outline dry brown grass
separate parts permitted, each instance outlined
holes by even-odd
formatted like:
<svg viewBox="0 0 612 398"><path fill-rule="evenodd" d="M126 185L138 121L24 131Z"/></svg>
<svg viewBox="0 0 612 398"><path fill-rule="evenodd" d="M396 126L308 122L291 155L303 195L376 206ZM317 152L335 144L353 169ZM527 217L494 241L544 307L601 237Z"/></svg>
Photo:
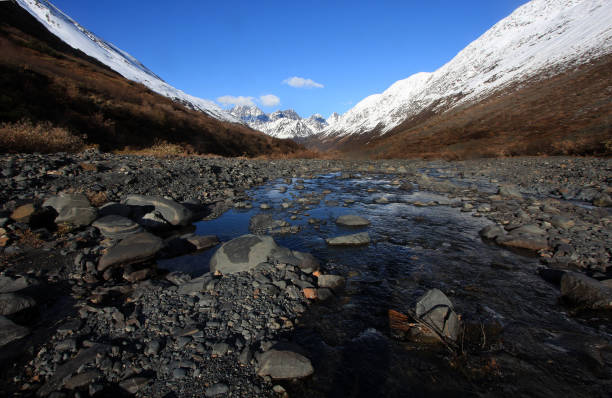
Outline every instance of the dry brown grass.
<svg viewBox="0 0 612 398"><path fill-rule="evenodd" d="M130 147L129 146L113 152L117 154L125 154L143 156L151 156L161 158L184 157L194 155L194 149L189 145L184 145L170 143L164 140L156 140L154 144L148 148L138 149Z"/></svg>
<svg viewBox="0 0 612 398"><path fill-rule="evenodd" d="M2 123L0 126L0 152L38 152L42 153L63 152L77 152L83 149L85 145L83 139L64 128L54 126L49 122L40 122L35 124L28 120L23 120L13 123Z"/></svg>

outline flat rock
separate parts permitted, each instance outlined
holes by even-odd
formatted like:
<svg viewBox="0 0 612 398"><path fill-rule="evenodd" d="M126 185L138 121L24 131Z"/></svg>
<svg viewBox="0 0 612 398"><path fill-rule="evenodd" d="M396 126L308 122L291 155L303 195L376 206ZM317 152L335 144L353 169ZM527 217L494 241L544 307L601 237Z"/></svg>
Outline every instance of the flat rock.
<svg viewBox="0 0 612 398"><path fill-rule="evenodd" d="M521 199L523 198L523 196L519 189L516 185L507 184L505 185L500 185L498 190L498 194L504 197L514 198Z"/></svg>
<svg viewBox="0 0 612 398"><path fill-rule="evenodd" d="M342 215L336 219L336 224L344 226L357 227L361 227L370 225L370 221L362 217L355 215Z"/></svg>
<svg viewBox="0 0 612 398"><path fill-rule="evenodd" d="M249 270L264 262L268 261L268 258L273 257L278 248L273 238L269 236L263 236L248 234L234 239L223 244L215 253L210 261L210 272L220 271L223 274L230 274Z"/></svg>
<svg viewBox="0 0 612 398"><path fill-rule="evenodd" d="M4 316L0 316L0 347L10 343L15 340L21 339L29 334L29 329L25 327L16 324Z"/></svg>
<svg viewBox="0 0 612 398"><path fill-rule="evenodd" d="M142 227L128 218L117 215L109 215L96 220L93 224L93 226L99 229L103 236L113 239L123 239L129 236L143 231Z"/></svg>
<svg viewBox="0 0 612 398"><path fill-rule="evenodd" d="M215 246L219 244L219 240L217 236L213 235L209 235L203 236L194 235L185 238L189 243L195 246L196 250L205 250Z"/></svg>
<svg viewBox="0 0 612 398"><path fill-rule="evenodd" d="M32 283L29 279L25 277L13 278L6 276L0 275L0 293L9 293L18 291L26 288L32 284Z"/></svg>
<svg viewBox="0 0 612 398"><path fill-rule="evenodd" d="M148 207L157 211L162 215L163 219L172 225L176 226L181 225L188 225L193 216L192 212L184 206L172 200L157 196L134 195L130 195L122 202L128 206Z"/></svg>
<svg viewBox="0 0 612 398"><path fill-rule="evenodd" d="M536 251L549 249L548 241L545 237L537 235L528 235L514 234L510 234L503 237L497 238L496 242L502 246L511 248L527 250L536 252Z"/></svg>
<svg viewBox="0 0 612 398"><path fill-rule="evenodd" d="M43 207L51 207L59 214L54 221L58 224L68 224L78 226L86 226L91 224L97 217L97 210L93 207L86 196L80 193L72 194L61 193L48 199L43 203Z"/></svg>
<svg viewBox="0 0 612 398"><path fill-rule="evenodd" d="M314 370L309 359L298 353L290 351L272 349L260 355L258 372L256 373L260 376L268 376L275 380L297 379L307 377L313 374Z"/></svg>
<svg viewBox="0 0 612 398"><path fill-rule="evenodd" d="M10 218L17 222L28 223L37 210L34 203L28 203L18 207L11 213Z"/></svg>
<svg viewBox="0 0 612 398"><path fill-rule="evenodd" d="M123 380L118 385L124 390L131 394L135 394L143 387L148 383L150 379L145 377L134 377Z"/></svg>
<svg viewBox="0 0 612 398"><path fill-rule="evenodd" d="M568 229L574 226L575 222L571 219L565 216L558 215L551 218L550 222L554 227L562 229Z"/></svg>
<svg viewBox="0 0 612 398"><path fill-rule="evenodd" d="M519 227L513 230L512 229L512 234L517 235L517 234L528 235L546 235L546 231L540 228L538 225L534 224L527 224Z"/></svg>
<svg viewBox="0 0 612 398"><path fill-rule="evenodd" d="M95 370L91 370L69 378L64 381L64 387L70 390L72 390L87 386L99 380L102 376L101 372Z"/></svg>
<svg viewBox="0 0 612 398"><path fill-rule="evenodd" d="M35 300L30 297L24 296L18 294L12 293L4 293L0 295L0 315L10 315L31 307L35 306L36 304Z"/></svg>
<svg viewBox="0 0 612 398"><path fill-rule="evenodd" d="M109 249L108 252L101 257L98 264L98 271L103 271L109 267L114 265L135 263L145 261L153 257L163 247L163 243L162 239L152 234L146 232L142 232L130 236L122 240L117 244Z"/></svg>
<svg viewBox="0 0 612 398"><path fill-rule="evenodd" d="M345 278L341 276L337 275L320 275L318 278L318 286L321 288L328 288L336 291L341 289L345 286L346 282Z"/></svg>
<svg viewBox="0 0 612 398"><path fill-rule="evenodd" d="M366 231L361 233L347 235L331 238L326 239L326 243L331 246L353 246L366 245L370 243L370 236Z"/></svg>
<svg viewBox="0 0 612 398"><path fill-rule="evenodd" d="M597 280L580 273L574 272L566 272L561 278L561 295L567 300L574 304L592 309L612 309L612 288Z"/></svg>
<svg viewBox="0 0 612 398"><path fill-rule="evenodd" d="M228 393L229 391L229 387L225 384L221 383L217 383L209 387L205 390L205 396L208 397L214 397L219 395Z"/></svg>
<svg viewBox="0 0 612 398"><path fill-rule="evenodd" d="M452 303L444 293L438 289L431 289L419 299L416 305L416 317L424 322L442 336L453 341L455 341L459 335L459 320L457 315L454 310Z"/></svg>

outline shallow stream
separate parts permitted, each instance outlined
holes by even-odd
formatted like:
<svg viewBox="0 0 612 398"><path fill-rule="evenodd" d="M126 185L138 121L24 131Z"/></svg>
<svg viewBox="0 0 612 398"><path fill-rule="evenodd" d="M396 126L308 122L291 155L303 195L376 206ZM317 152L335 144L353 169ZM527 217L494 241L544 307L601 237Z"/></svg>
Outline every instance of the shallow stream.
<svg viewBox="0 0 612 398"><path fill-rule="evenodd" d="M216 235L224 242L249 232L249 219L260 212L300 227L300 232L273 236L279 245L310 253L320 260L324 272L342 275L347 279L346 289L333 300L313 305L290 335L282 336L304 348L314 364L315 374L306 381L282 383L292 397L515 396L609 396L611 390L606 359L610 352L600 350L611 337L595 326L597 319L577 319L569 316L558 301L559 289L537 276L538 260L506 251L482 241L477 232L491 222L453 205L454 200L438 194L402 188L400 175L359 175L344 179L337 173L309 179L274 182L248 192L252 209L232 209L216 219L196 224L196 234ZM389 326L389 309L405 314L413 309L418 298L431 288L438 288L448 295L463 320L462 336L455 349L412 341ZM160 262L159 267L187 272L195 276L208 271L208 262L215 248L205 252ZM334 248L324 243L326 238L367 231L373 241L364 247ZM342 214L354 214L367 218L372 225L362 228L339 227L333 221ZM484 191L490 188L484 181L469 183ZM268 203L272 209L260 210L261 203ZM283 201L291 203L290 207L282 208ZM450 180L459 186L466 182Z"/></svg>

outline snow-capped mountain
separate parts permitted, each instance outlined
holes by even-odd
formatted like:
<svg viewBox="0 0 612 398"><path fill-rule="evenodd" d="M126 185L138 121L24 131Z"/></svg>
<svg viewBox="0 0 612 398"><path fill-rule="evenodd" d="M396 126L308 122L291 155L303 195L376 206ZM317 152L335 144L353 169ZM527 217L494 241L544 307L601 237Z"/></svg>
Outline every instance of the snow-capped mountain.
<svg viewBox="0 0 612 398"><path fill-rule="evenodd" d="M112 44L101 39L69 17L47 0L16 0L18 4L32 15L52 33L66 43L103 63L126 78L143 84L153 91L181 103L189 108L203 112L217 119L237 123L241 121L229 114L212 101L195 97L184 92L168 84L133 57Z"/></svg>
<svg viewBox="0 0 612 398"><path fill-rule="evenodd" d="M267 115L257 107L253 106L244 105L232 108L229 112L232 115L246 123L252 128L263 132L271 136L279 138L304 139L321 132L330 125L327 120L317 113L306 119L302 118L293 110L279 110Z"/></svg>
<svg viewBox="0 0 612 398"><path fill-rule="evenodd" d="M384 134L407 120L427 111L439 113L467 104L477 102L513 85L521 84L529 79L544 79L587 63L612 52L612 0L532 0L495 25L454 57L451 61L432 73L418 73L395 83L382 93L372 95L364 99L343 115L318 136L322 140L337 139L351 135Z"/></svg>

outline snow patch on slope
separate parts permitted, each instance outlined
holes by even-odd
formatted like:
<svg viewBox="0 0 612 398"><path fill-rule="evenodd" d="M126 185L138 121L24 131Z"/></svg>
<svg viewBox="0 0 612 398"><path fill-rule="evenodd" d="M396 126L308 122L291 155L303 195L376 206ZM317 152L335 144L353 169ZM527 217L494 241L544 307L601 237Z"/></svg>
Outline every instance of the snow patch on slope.
<svg viewBox="0 0 612 398"><path fill-rule="evenodd" d="M555 74L612 52L612 0L533 0L517 9L509 16L499 22L459 53L453 59L433 73L419 73L395 83L381 94L375 94L365 98L322 133L323 137L341 136L368 133L375 130L380 134L384 134L409 118L418 114L428 107L436 109L447 109L482 99L509 85L533 77L545 78L542 71L551 71Z"/></svg>
<svg viewBox="0 0 612 398"><path fill-rule="evenodd" d="M217 119L236 123L241 121L223 110L214 102L190 95L168 84L147 68L135 58L113 45L101 39L69 17L47 0L17 0L18 4L42 23L49 31L57 36L66 43L103 63L126 78L143 84L153 91L183 104L188 107L205 113Z"/></svg>

